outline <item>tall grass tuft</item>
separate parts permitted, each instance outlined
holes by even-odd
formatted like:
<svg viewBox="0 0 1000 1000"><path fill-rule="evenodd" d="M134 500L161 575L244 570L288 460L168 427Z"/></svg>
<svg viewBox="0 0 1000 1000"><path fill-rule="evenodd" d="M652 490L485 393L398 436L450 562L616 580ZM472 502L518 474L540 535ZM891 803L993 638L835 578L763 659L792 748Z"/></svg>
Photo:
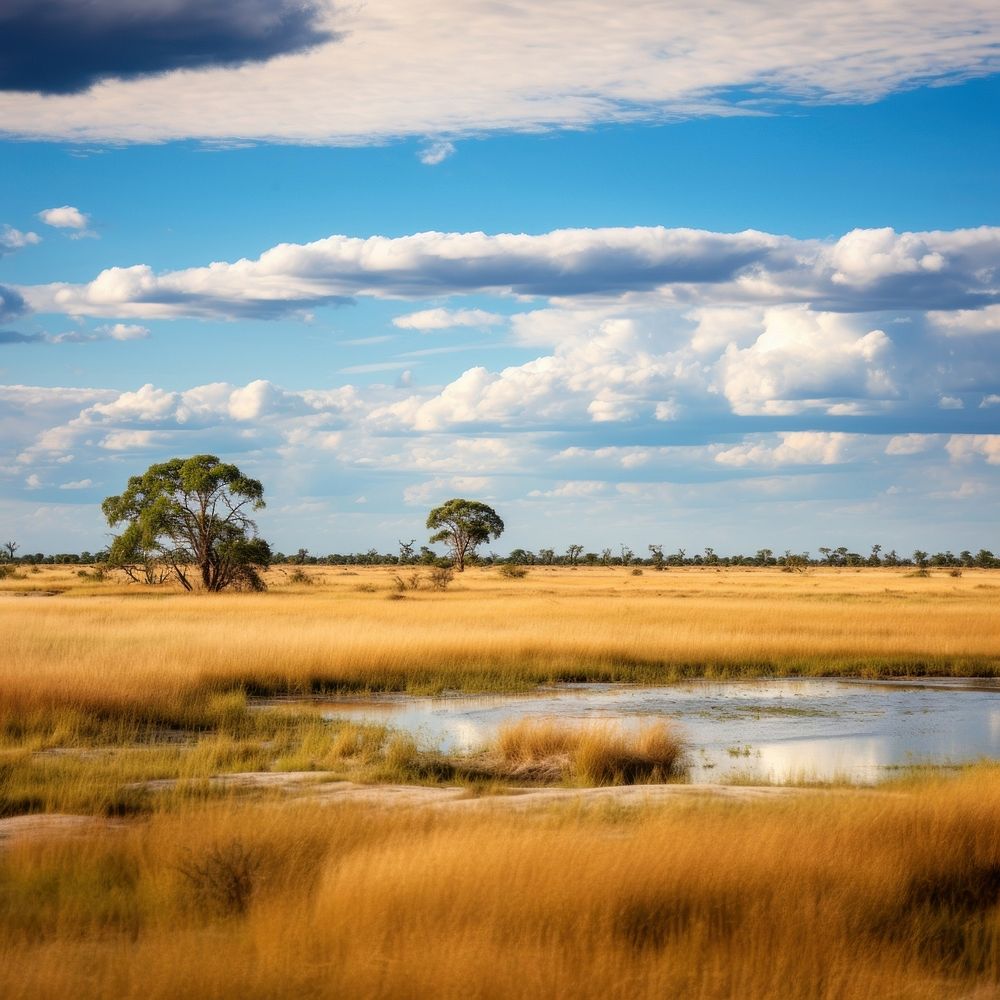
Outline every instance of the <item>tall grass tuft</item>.
<svg viewBox="0 0 1000 1000"><path fill-rule="evenodd" d="M502 727L486 756L492 760L495 776L523 780L548 782L562 780L585 785L615 785L665 782L683 776L688 766L685 743L674 728L665 723L647 726L632 734L610 726L573 727L550 720L524 719Z"/></svg>

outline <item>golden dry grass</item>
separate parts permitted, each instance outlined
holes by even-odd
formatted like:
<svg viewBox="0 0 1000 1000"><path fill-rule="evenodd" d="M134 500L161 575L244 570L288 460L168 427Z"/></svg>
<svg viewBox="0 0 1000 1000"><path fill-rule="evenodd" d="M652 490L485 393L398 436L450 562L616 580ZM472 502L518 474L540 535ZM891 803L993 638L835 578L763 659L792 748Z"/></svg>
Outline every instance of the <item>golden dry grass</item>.
<svg viewBox="0 0 1000 1000"><path fill-rule="evenodd" d="M501 727L492 746L485 754L483 763L491 775L504 776L521 780L567 780L589 785L660 783L682 776L686 768L685 745L675 730L665 723L652 724L630 734L608 724L573 727L554 720L521 719Z"/></svg>
<svg viewBox="0 0 1000 1000"><path fill-rule="evenodd" d="M272 571L268 595L183 595L167 590L80 579L74 570L47 567L25 579L0 581L0 632L4 637L4 682L0 695L0 722L57 706L153 719L195 721L205 695L239 689L252 693L346 690L505 690L562 680L660 681L692 676L835 675L887 676L932 674L997 675L1000 669L1000 572L968 571L961 577L912 578L904 570L814 571L800 576L772 570L674 570L635 577L623 569L535 569L523 580L506 580L494 570L469 570L446 592L412 590L396 601L392 570L309 569L313 585L295 585L280 571ZM15 596L29 587L57 596Z"/></svg>
<svg viewBox="0 0 1000 1000"><path fill-rule="evenodd" d="M23 842L0 853L0 991L9 1000L56 998L294 997L631 998L926 998L995 996L1000 977L1000 774L982 766L957 778L870 792L824 793L765 803L680 802L660 809L451 812L232 802L186 807L124 828L62 840Z"/></svg>
<svg viewBox="0 0 1000 1000"><path fill-rule="evenodd" d="M268 595L189 596L79 577L75 569L47 568L0 582L0 632L4 637L0 698L0 801L8 812L69 810L122 818L112 828L0 845L0 995L6 998L351 997L811 998L986 997L1000 993L1000 771L985 765L950 779L800 795L781 801L733 804L687 798L662 808L399 809L237 797L202 780L225 770L323 768L377 780L428 780L556 768L547 779L590 783L667 778L681 750L669 729L648 730L631 742L611 731L578 733L538 725L511 728L483 758L456 764L382 728L325 723L303 706L253 712L247 694L331 690L514 689L564 679L655 681L697 675L1000 673L1000 572L909 578L904 571L715 571L533 570L523 580L470 570L446 592L395 589L390 570L308 570L310 585L273 572ZM183 779L171 793L144 794L138 786L156 776Z"/></svg>

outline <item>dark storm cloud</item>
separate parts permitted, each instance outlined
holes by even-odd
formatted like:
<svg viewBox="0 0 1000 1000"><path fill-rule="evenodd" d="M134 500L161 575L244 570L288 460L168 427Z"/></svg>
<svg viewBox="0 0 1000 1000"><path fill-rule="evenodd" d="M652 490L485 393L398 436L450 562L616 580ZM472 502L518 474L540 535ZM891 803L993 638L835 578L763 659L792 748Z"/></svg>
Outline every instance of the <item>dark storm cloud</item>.
<svg viewBox="0 0 1000 1000"><path fill-rule="evenodd" d="M26 306L23 298L19 293L8 287L0 285L0 323L25 312Z"/></svg>
<svg viewBox="0 0 1000 1000"><path fill-rule="evenodd" d="M24 334L14 331L0 330L0 346L16 344L43 342L45 339L43 335L37 334Z"/></svg>
<svg viewBox="0 0 1000 1000"><path fill-rule="evenodd" d="M320 0L54 0L1 0L0 5L0 90L29 91L56 94L78 92L107 77L134 77L181 69L234 65L307 49L336 37L319 25Z"/></svg>

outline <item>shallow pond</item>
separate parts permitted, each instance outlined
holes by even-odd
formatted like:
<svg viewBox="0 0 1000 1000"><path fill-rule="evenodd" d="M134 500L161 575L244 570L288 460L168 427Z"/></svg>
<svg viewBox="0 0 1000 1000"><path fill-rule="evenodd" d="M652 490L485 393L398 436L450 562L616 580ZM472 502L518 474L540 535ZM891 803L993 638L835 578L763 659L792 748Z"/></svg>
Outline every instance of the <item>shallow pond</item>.
<svg viewBox="0 0 1000 1000"><path fill-rule="evenodd" d="M326 717L390 724L446 751L474 749L486 743L504 723L523 718L558 719L571 724L610 723L634 728L662 719L677 723L691 746L691 780L701 782L767 779L776 782L843 779L863 783L881 781L899 768L920 764L947 765L1000 755L1000 684L987 680L937 680L901 682L807 679L721 682L699 681L659 687L590 684L562 685L526 695L419 698L398 695L321 704Z"/></svg>

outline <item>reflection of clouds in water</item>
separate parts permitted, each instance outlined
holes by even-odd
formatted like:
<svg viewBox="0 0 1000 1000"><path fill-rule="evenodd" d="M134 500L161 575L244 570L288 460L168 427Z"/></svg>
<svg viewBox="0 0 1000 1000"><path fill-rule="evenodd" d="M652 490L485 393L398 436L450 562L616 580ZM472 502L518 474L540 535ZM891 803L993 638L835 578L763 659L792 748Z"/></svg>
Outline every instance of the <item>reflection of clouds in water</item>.
<svg viewBox="0 0 1000 1000"><path fill-rule="evenodd" d="M614 724L630 731L660 720L678 724L693 751L694 780L717 781L734 771L755 773L776 781L810 777L825 779L847 774L858 780L876 779L882 767L917 762L953 762L1000 755L1000 691L964 690L942 686L896 686L807 679L801 680L690 683L675 687L643 688L603 685L579 685L530 695L408 699L399 697L331 705L330 716L384 724L414 733L425 743L448 751L477 749L490 740L502 724L524 718L555 719L570 725ZM733 746L751 746L752 756L732 758L725 750ZM701 761L715 763L715 767L701 768Z"/></svg>
<svg viewBox="0 0 1000 1000"><path fill-rule="evenodd" d="M750 759L755 769L779 782L791 780L828 779L843 775L856 780L871 778L882 767L893 762L892 746L888 738L875 738L866 740L832 741L824 740L781 743L756 747L757 756Z"/></svg>
<svg viewBox="0 0 1000 1000"><path fill-rule="evenodd" d="M448 723L449 746L454 749L466 751L478 749L485 745L493 735L495 727L462 719L451 719Z"/></svg>

